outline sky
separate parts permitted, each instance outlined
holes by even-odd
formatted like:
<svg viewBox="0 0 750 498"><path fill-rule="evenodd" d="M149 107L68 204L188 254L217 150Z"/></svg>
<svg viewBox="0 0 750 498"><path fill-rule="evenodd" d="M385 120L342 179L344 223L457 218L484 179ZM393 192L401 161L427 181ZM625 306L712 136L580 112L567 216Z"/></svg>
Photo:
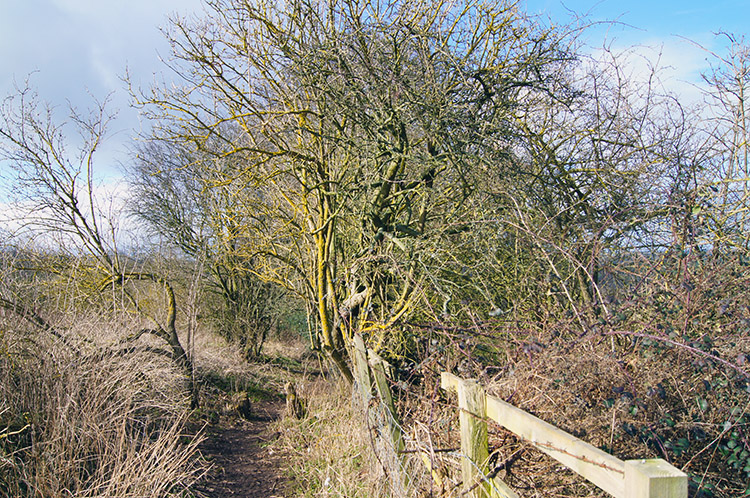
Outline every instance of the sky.
<svg viewBox="0 0 750 498"><path fill-rule="evenodd" d="M741 37L748 34L746 42L750 43L750 0L525 0L521 0L521 5L531 14L538 15L554 23L565 24L580 16L595 24L585 37L586 42L592 52L605 45L615 50L631 53L630 62L635 65L645 74L648 64L657 61L662 70L660 77L667 88L681 96L683 103L701 101L702 73L709 71L711 58L709 51L726 56L727 38L718 33L728 33Z"/></svg>
<svg viewBox="0 0 750 498"><path fill-rule="evenodd" d="M14 85L23 86L28 77L31 86L37 89L40 99L51 103L64 118L68 102L80 109L92 108L92 99L102 100L110 96L109 110L118 112L110 127L108 138L98 157L102 179L119 176L118 164L126 159L126 145L140 126L137 110L131 108L123 78L127 71L136 83L147 86L163 68L160 57L169 58L169 48L159 28L167 25L168 16L177 13L183 14L200 11L200 0L0 0L0 99L14 92Z"/></svg>
<svg viewBox="0 0 750 498"><path fill-rule="evenodd" d="M635 40L645 37L663 38L672 35L679 35L691 38L703 38L713 32L726 31L739 33L747 30L750 19L750 2L746 0L635 0L626 1L616 0L521 0L527 7L527 12L549 14L553 19L564 20L572 10L580 14L588 14L595 20L617 20L638 29L626 36L619 32L621 36Z"/></svg>
<svg viewBox="0 0 750 498"><path fill-rule="evenodd" d="M79 108L90 106L92 97L102 99L111 93L111 110L118 110L118 117L111 126L109 138L99 160L102 178L117 179L120 174L116 165L127 160L126 145L140 126L137 112L129 106L129 99L122 78L127 70L136 83L146 85L164 68L159 57L168 57L169 49L158 27L167 25L167 16L174 13L187 14L201 11L200 0L0 0L0 97L13 92L14 82L21 85L30 74L30 83L38 89L41 98L64 110L68 102ZM563 24L571 20L574 12L588 15L591 21L618 20L617 24L602 24L589 33L588 42L594 48L606 41L616 47L641 46L646 53L661 54L662 64L670 67L672 83L690 93L690 84L699 81L700 72L707 68L706 53L681 37L689 38L710 49L719 49L722 43L713 33L725 31L741 34L750 30L750 0L564 0L521 0L521 6L531 13L549 17L552 22Z"/></svg>

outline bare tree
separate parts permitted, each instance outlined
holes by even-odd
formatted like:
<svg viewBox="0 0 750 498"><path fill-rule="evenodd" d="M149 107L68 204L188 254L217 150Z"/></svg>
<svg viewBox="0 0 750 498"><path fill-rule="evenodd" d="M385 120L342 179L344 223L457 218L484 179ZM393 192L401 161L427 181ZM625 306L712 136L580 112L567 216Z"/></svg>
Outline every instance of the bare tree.
<svg viewBox="0 0 750 498"><path fill-rule="evenodd" d="M351 378L345 349L353 331L365 332L376 347L403 342L394 324L418 310L431 274L422 257L460 231L467 214L463 207L476 189L474 172L495 163L512 167L512 141L507 132L520 96L546 91L552 71L568 58L567 33L541 28L508 1L494 5L465 2L371 2L366 0L314 2L295 0L283 4L209 0L207 19L174 19L170 34L175 56L171 66L185 85L159 87L138 95L148 114L163 126L156 131L161 139L180 140L216 157L214 188L234 190L242 211L253 216L237 224L235 239L243 244L245 257L263 261L257 275L303 294L316 311L321 344L346 378Z"/></svg>
<svg viewBox="0 0 750 498"><path fill-rule="evenodd" d="M145 221L153 232L181 251L186 257L203 262L206 275L200 277L209 292L208 297L216 297L214 309L203 314L207 322L214 322L216 331L225 337L238 343L248 358L256 357L260 354L265 338L274 325L277 317L276 303L284 298L283 291L278 285L263 281L257 276L256 261L241 254L243 245L236 226L254 216L239 209L236 188L230 185L220 187L216 185L216 159L209 156L203 160L212 162L209 166L204 165L199 153L191 153L177 144L162 140L144 142L136 148L134 160L128 170L131 197L130 210L139 218Z"/></svg>
<svg viewBox="0 0 750 498"><path fill-rule="evenodd" d="M89 282L93 287L90 292L105 296L108 289L118 289L117 295L124 307L146 319L151 325L135 332L120 345L131 344L144 335L156 336L167 344L168 350L153 350L171 356L185 371L188 378L192 378L192 363L181 344L176 329L177 305L173 287L167 279L155 272L142 270L129 264L118 249L116 231L111 212L105 211L97 194L94 157L104 139L107 125L111 118L106 109L106 101L98 103L87 116L70 109L70 121L56 121L52 107L41 102L36 94L27 86L16 95L5 98L0 113L0 158L9 164L11 175L9 180L15 200L14 211L18 232L44 238L46 242L71 259L82 260L93 277ZM166 303L164 316L159 317L138 299L138 287L144 283L150 283L163 291ZM0 305L28 316L28 306L11 296L4 296ZM70 127L81 138L77 154L68 149L75 141L70 135Z"/></svg>
<svg viewBox="0 0 750 498"><path fill-rule="evenodd" d="M705 134L708 152L701 171L697 171L694 213L711 238L701 237L703 242L721 249L735 249L748 250L748 213L750 209L750 155L748 143L750 139L750 117L746 102L750 92L750 47L743 38L726 33L719 35L727 40L727 55L709 52L714 67L703 77L708 87L704 94L707 106L701 123L708 124Z"/></svg>

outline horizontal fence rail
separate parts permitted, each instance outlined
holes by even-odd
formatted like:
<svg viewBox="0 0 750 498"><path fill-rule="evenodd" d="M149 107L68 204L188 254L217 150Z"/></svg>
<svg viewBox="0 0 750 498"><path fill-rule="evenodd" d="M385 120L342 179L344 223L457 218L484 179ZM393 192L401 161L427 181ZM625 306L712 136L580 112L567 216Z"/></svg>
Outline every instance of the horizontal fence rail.
<svg viewBox="0 0 750 498"><path fill-rule="evenodd" d="M457 391L461 437L461 446L464 457L462 468L464 485L475 498L496 497L514 498L518 495L498 478L488 479L486 464L488 457L487 429L486 420L490 419L529 442L537 448L616 498L687 498L687 475L662 459L643 459L623 461L496 397L486 394L484 388L474 380L463 379L448 372L441 372L441 386L445 391Z"/></svg>

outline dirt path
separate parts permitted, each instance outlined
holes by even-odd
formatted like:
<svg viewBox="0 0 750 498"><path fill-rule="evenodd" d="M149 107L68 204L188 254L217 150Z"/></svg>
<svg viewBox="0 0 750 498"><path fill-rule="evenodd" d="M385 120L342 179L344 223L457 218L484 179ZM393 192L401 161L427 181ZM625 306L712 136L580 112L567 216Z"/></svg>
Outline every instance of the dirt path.
<svg viewBox="0 0 750 498"><path fill-rule="evenodd" d="M269 451L266 444L279 436L271 431L271 423L283 415L284 401L273 399L252 404L249 421L239 417L222 417L220 422L209 427L207 433L207 438L201 445L201 452L212 465L209 475L197 487L199 492L207 498L283 498L287 482L282 473L283 455Z"/></svg>

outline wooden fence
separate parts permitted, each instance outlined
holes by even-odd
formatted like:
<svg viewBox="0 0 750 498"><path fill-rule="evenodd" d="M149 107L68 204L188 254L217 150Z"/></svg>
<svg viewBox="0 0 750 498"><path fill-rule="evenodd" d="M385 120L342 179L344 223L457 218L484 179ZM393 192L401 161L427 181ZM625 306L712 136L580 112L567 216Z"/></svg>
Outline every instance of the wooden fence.
<svg viewBox="0 0 750 498"><path fill-rule="evenodd" d="M393 496L405 495L409 485L409 478L405 468L406 460L404 436L398 417L388 379L394 377L391 365L376 353L366 348L361 336L357 333L354 337L354 375L360 395L367 412L368 426L375 431L384 444L382 445L379 459L391 462L391 490Z"/></svg>
<svg viewBox="0 0 750 498"><path fill-rule="evenodd" d="M495 497L516 498L517 494L498 478L487 479L488 444L486 419L491 419L528 442L616 498L686 498L688 486L686 474L661 459L644 459L623 461L493 396L487 395L483 387L474 380L463 379L447 372L441 372L441 386L445 391L457 391L461 435L462 471L464 486L469 489L472 483L479 483L471 492L475 498Z"/></svg>
<svg viewBox="0 0 750 498"><path fill-rule="evenodd" d="M498 477L487 478L489 457L487 420L493 420L616 498L687 498L687 475L661 459L643 459L623 461L494 396L487 395L483 387L474 380L464 379L447 372L441 372L441 386L443 390L457 392L459 413L461 448L461 470L465 496L472 498L518 498L517 494ZM372 427L376 425L401 475L392 480L394 495L403 495L409 487L406 465L405 440L394 403L388 379L393 377L392 367L376 353L366 348L360 335L354 335L354 375ZM426 455L418 451L429 471L436 476Z"/></svg>

